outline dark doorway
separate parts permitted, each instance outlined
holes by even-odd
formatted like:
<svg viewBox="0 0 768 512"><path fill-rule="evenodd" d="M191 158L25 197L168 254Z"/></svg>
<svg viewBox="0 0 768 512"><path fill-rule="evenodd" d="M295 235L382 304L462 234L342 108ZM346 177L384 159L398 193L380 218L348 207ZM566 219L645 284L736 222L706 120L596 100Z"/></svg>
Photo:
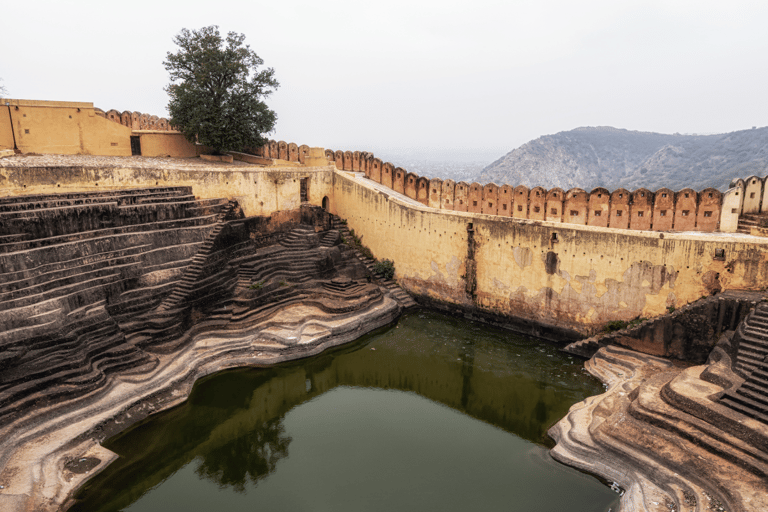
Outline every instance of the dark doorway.
<svg viewBox="0 0 768 512"><path fill-rule="evenodd" d="M309 201L309 197L308 192L309 185L308 178L301 178L300 181L300 194L301 202L305 202Z"/></svg>
<svg viewBox="0 0 768 512"><path fill-rule="evenodd" d="M141 155L141 151L140 136L131 136L130 138L130 142L132 154L134 156L139 156Z"/></svg>
<svg viewBox="0 0 768 512"><path fill-rule="evenodd" d="M329 200L327 196L324 196L322 200L322 208L326 211L328 211L329 207Z"/></svg>

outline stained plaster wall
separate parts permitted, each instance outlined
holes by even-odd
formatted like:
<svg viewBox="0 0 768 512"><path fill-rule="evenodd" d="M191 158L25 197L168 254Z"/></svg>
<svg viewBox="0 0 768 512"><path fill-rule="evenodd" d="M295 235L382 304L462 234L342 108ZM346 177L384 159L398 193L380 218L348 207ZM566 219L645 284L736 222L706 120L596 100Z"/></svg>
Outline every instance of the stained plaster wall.
<svg viewBox="0 0 768 512"><path fill-rule="evenodd" d="M723 289L763 289L768 278L768 240L735 238L702 234L690 235L648 232L513 219L487 215L440 211L431 208L408 205L389 195L370 189L348 177L335 173L331 211L343 217L378 258L393 259L396 267L396 279L409 291L423 297L586 334L592 333L609 321L655 316ZM474 242L474 265L468 264L468 223L472 223ZM715 249L724 250L725 258L715 259ZM476 268L474 283L468 281L472 266Z"/></svg>
<svg viewBox="0 0 768 512"><path fill-rule="evenodd" d="M120 189L165 186L190 186L195 196L200 199L225 198L238 201L246 216L269 215L276 210L294 210L300 206L300 179L308 178L310 204L321 206L323 197L332 195L332 167L287 167L271 168L242 166L231 170L222 170L212 167L198 167L186 170L166 169L85 168L81 167L23 168L0 167L0 196L56 193L105 189Z"/></svg>
<svg viewBox="0 0 768 512"><path fill-rule="evenodd" d="M11 124L6 124L8 115L0 120L0 139L7 145L8 134L15 138L16 147L24 153L87 154L121 156L131 156L130 139L131 129L98 115L92 103L2 99L0 102L10 115Z"/></svg>

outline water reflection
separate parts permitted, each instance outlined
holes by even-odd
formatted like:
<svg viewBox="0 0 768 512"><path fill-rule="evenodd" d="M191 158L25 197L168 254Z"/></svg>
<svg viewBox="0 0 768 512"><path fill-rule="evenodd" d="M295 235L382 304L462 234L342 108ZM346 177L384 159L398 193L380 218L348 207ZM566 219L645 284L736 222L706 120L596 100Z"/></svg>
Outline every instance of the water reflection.
<svg viewBox="0 0 768 512"><path fill-rule="evenodd" d="M351 346L307 360L270 369L230 371L199 381L186 404L161 414L106 444L121 457L81 493L85 499L70 510L117 510L127 507L146 492L190 464L197 475L217 484L220 489L228 489L241 493L259 485L287 459L293 434L284 427L286 413L338 387L375 388L413 392L539 445L551 446L545 430L566 413L571 404L603 390L598 382L583 373L580 362L560 353L556 348L502 331L424 311L401 319L397 325L364 338ZM372 427L351 425L352 431ZM317 413L333 415L333 410Z"/></svg>
<svg viewBox="0 0 768 512"><path fill-rule="evenodd" d="M285 435L285 430L281 417L268 420L254 429L242 435L213 448L204 455L200 464L196 469L196 474L215 482L221 487L230 487L237 492L244 492L247 480L254 485L259 481L275 470L278 461L288 455L288 448L291 438Z"/></svg>

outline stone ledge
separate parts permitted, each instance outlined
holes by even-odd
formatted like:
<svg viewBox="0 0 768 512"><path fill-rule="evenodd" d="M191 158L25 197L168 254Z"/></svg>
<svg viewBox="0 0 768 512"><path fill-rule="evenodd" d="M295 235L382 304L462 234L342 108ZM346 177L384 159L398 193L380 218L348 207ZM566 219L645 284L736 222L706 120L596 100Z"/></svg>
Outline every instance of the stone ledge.
<svg viewBox="0 0 768 512"><path fill-rule="evenodd" d="M199 157L204 160L214 162L233 163L234 159L231 154L223 155L211 155L203 154Z"/></svg>

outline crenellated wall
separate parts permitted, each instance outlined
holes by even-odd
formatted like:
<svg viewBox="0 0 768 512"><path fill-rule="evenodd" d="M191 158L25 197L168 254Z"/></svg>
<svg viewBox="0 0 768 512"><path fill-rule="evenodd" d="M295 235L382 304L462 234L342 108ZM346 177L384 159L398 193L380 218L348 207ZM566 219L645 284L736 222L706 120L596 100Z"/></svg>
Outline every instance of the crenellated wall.
<svg viewBox="0 0 768 512"><path fill-rule="evenodd" d="M97 108L95 114L134 130L170 131L174 131L166 118L139 112L123 111L122 113L114 109L109 110L105 112Z"/></svg>
<svg viewBox="0 0 768 512"><path fill-rule="evenodd" d="M589 194L580 189L547 191L520 187L506 191L521 200L511 203L540 216L559 210L547 220L520 219L417 205L367 186L362 178L335 172L330 211L344 218L376 258L395 261L397 282L425 302L442 307L515 320L514 327L534 335L559 339L592 333L609 321L653 317L724 289L763 290L768 279L768 238L715 236L704 233L664 233L651 230L626 230L626 208L632 211L627 192L600 189ZM638 194L638 202L652 220L654 211L666 208L669 217L674 217L675 194L669 192L656 204L651 194L644 190ZM497 188L469 187L465 196L458 190L466 184L459 183L454 186L454 202L467 196L470 210L475 201L495 204ZM625 221L620 229L589 224L589 220L602 221L609 211ZM439 188L434 180L428 182L430 195L453 187L446 179ZM680 207L687 208L694 196L681 190ZM420 179L414 176L417 199ZM566 221L574 217L582 220L577 224ZM597 208L601 215L592 215Z"/></svg>

